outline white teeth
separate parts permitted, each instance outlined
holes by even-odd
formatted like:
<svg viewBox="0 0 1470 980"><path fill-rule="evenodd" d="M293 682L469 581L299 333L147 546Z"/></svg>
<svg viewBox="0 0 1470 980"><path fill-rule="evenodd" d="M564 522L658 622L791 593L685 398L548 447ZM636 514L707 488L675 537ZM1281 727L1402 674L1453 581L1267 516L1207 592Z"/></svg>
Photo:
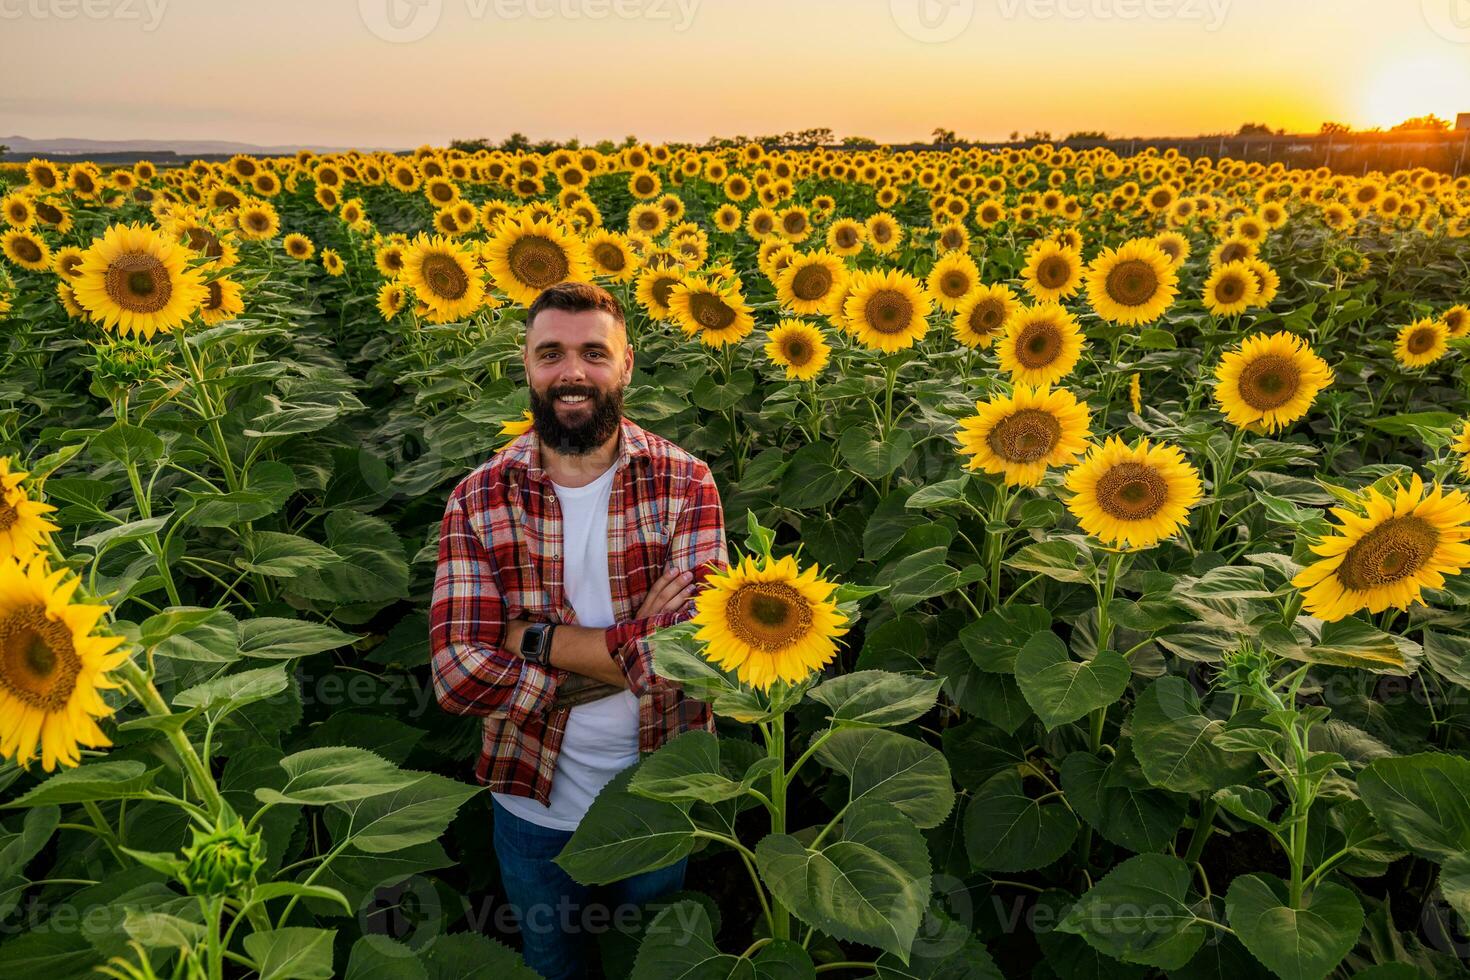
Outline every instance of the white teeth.
<svg viewBox="0 0 1470 980"><path fill-rule="evenodd" d="M575 404L580 403L587 400L588 396L584 395L579 395L573 396L565 395L563 396L559 396L558 400L566 403Z"/></svg>

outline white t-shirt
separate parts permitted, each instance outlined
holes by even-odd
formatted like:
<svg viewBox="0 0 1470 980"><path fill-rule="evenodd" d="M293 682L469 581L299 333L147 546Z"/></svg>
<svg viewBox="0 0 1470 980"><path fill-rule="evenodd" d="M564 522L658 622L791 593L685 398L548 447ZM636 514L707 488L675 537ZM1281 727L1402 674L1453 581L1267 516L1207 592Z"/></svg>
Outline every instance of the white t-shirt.
<svg viewBox="0 0 1470 980"><path fill-rule="evenodd" d="M638 761L639 699L626 689L617 694L571 708L552 782L549 807L530 797L493 793L494 799L516 815L537 824L563 830L575 830L597 793L617 774ZM608 569L608 510L615 467L611 467L589 485L569 488L554 484L563 519L564 586L569 604L575 609L577 625L604 628L615 624Z"/></svg>

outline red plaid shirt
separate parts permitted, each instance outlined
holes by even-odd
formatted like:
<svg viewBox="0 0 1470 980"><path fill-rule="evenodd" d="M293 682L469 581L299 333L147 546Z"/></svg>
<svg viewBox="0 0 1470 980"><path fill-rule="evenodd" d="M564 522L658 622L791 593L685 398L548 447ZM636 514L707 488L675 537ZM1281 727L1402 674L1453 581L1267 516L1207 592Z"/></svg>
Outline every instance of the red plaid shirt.
<svg viewBox="0 0 1470 980"><path fill-rule="evenodd" d="M540 444L532 428L475 470L450 495L443 518L430 620L433 681L440 706L455 714L484 715L483 749L475 771L478 779L495 791L534 798L546 805L570 708L551 708L559 684L569 672L528 663L502 646L508 619L576 624L563 584L562 517L553 483L540 467ZM714 730L708 704L684 696L681 687L654 674L648 632L692 617L693 600L678 610L639 620L634 616L651 586L667 567L694 571L701 581L713 566L724 570L728 561L720 496L707 465L674 444L624 418L620 424L621 436L609 506L608 533L609 580L617 624L606 630L609 655L617 662L640 706L639 751L651 752L676 734L695 728Z"/></svg>

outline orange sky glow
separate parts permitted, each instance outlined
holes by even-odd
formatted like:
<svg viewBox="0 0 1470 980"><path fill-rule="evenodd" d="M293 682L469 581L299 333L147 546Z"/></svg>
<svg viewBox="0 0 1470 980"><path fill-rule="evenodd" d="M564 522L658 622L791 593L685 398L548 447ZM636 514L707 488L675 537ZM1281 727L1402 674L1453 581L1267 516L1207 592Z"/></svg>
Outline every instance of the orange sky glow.
<svg viewBox="0 0 1470 980"><path fill-rule="evenodd" d="M1233 131L1246 121L1313 133L1326 120L1385 127L1412 115L1470 113L1470 0L698 0L251 0L91 0L85 13L77 0L0 0L0 136L242 140L253 143L406 147L521 131L534 138L701 140L713 135L758 135L817 126L885 141L921 140L940 124L974 139L1005 138L1010 132L1094 130L1147 137Z"/></svg>

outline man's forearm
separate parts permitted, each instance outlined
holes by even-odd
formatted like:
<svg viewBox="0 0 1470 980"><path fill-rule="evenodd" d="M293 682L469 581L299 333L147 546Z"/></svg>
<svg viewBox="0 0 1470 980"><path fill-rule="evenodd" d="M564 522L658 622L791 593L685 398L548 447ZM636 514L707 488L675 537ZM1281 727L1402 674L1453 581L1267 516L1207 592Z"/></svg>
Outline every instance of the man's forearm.
<svg viewBox="0 0 1470 980"><path fill-rule="evenodd" d="M558 625L553 633L549 662L551 666L577 673L622 688L627 686L625 676L617 663L609 654L607 644L607 629L569 625ZM507 621L505 647L513 652L519 650L521 637L531 621L516 619Z"/></svg>

